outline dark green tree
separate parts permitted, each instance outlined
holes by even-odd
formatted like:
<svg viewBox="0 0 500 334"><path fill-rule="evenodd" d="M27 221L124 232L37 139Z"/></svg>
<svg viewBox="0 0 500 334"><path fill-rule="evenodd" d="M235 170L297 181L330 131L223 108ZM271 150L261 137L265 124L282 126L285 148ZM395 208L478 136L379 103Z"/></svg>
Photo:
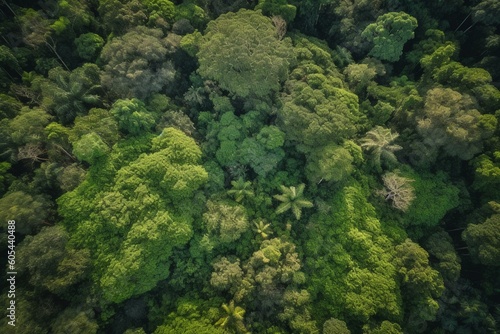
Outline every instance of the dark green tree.
<svg viewBox="0 0 500 334"><path fill-rule="evenodd" d="M362 37L366 38L374 44L369 54L381 60L392 62L398 61L402 53L404 44L414 37L414 30L418 27L417 20L409 14L402 12L390 12L378 17L375 23L368 25L362 33Z"/></svg>
<svg viewBox="0 0 500 334"><path fill-rule="evenodd" d="M105 43L102 37L94 33L89 32L81 35L77 38L74 41L79 56L83 59L89 61L93 61L97 56L100 52Z"/></svg>
<svg viewBox="0 0 500 334"><path fill-rule="evenodd" d="M462 234L462 238L466 241L470 252L474 259L485 265L496 266L500 265L500 232L499 228L500 222L500 214L496 213L482 223L478 224L469 224Z"/></svg>
<svg viewBox="0 0 500 334"><path fill-rule="evenodd" d="M143 26L138 26L120 37L115 37L105 45L101 53L101 58L104 63L104 70L101 79L102 85L110 90L120 98L145 98L154 93L160 92L167 88L173 81L176 73L172 62L168 56L170 53L169 48L170 42L165 37L163 33L160 29L150 29Z"/></svg>

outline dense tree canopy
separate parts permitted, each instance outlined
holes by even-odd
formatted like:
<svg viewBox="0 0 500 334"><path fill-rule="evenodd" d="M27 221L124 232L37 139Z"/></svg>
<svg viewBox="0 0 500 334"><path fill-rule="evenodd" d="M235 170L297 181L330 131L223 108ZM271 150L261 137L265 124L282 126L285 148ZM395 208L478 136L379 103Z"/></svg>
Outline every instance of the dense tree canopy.
<svg viewBox="0 0 500 334"><path fill-rule="evenodd" d="M265 98L270 94L279 90L281 82L287 78L288 68L293 60L293 53L288 42L279 40L270 19L255 11L241 10L236 13L229 13L222 15L216 20L210 22L199 48L198 58L200 63L199 73L207 79L216 80L222 88L237 96L244 98L250 97Z"/></svg>
<svg viewBox="0 0 500 334"><path fill-rule="evenodd" d="M72 0L28 1L2 0L0 4L0 247L5 255L1 279L8 283L15 274L15 298L11 283L2 285L0 304L9 316L0 317L0 333L164 334L169 333L341 334L499 333L500 265L500 90L500 34L498 30L500 5L494 0L403 1L329 0Z"/></svg>

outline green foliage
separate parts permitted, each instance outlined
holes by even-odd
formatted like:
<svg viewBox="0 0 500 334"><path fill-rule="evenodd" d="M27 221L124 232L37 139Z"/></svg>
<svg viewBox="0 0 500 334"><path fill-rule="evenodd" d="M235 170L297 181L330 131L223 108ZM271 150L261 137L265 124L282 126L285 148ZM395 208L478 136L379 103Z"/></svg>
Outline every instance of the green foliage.
<svg viewBox="0 0 500 334"><path fill-rule="evenodd" d="M469 160L482 149L482 143L484 139L491 137L496 126L497 120L486 115L481 115L470 96L461 94L449 88L435 88L427 92L423 114L419 120L417 129L424 139L424 142L432 147L438 148L442 147L447 154L451 156L456 156L464 160Z"/></svg>
<svg viewBox="0 0 500 334"><path fill-rule="evenodd" d="M500 23L499 19L500 13L500 5L496 1L490 0L483 0L478 3L473 9L473 18L474 22L481 22L487 25L494 25Z"/></svg>
<svg viewBox="0 0 500 334"><path fill-rule="evenodd" d="M0 196L3 196L5 191L7 190L10 183L13 180L13 176L9 173L8 172L11 167L11 164L7 162L0 162Z"/></svg>
<svg viewBox="0 0 500 334"><path fill-rule="evenodd" d="M219 326L225 329L229 329L238 333L247 333L243 320L244 319L245 311L244 309L240 307L235 305L232 299L228 306L226 303L221 306L225 313L225 316L217 321L214 325Z"/></svg>
<svg viewBox="0 0 500 334"><path fill-rule="evenodd" d="M102 140L105 143L110 147L118 141L120 137L118 129L118 123L113 116L113 114L107 110L99 108L92 108L86 116L77 116L75 119L73 128L68 133L68 138L70 142L74 143L85 135L93 133L97 134ZM56 135L57 129L53 129L53 134Z"/></svg>
<svg viewBox="0 0 500 334"><path fill-rule="evenodd" d="M104 64L104 70L101 79L103 86L107 88L120 97L130 97L145 98L154 93L161 92L172 83L175 75L175 70L171 61L168 56L170 52L168 48L169 43L160 29L150 29L142 26L138 26L121 37L116 37L106 44L101 53L101 58Z"/></svg>
<svg viewBox="0 0 500 334"><path fill-rule="evenodd" d="M80 250L69 250L65 248L69 237L68 233L60 226L52 226L50 227L44 227L39 233L34 236L27 236L19 246L19 255L25 257L26 260L19 264L19 271L25 275L29 275L29 282L34 286L62 296L68 297L69 288L82 281L87 276L90 263L89 255L90 251L86 249Z"/></svg>
<svg viewBox="0 0 500 334"><path fill-rule="evenodd" d="M366 195L358 184L352 183L331 195L327 203L333 210L320 212L312 217L308 226L304 248L305 260L305 270L310 274L307 283L317 315L323 322L333 316L337 318L348 318L355 322L366 323L369 318L380 316L399 320L402 314L400 295L396 269L393 263L394 243L381 231L381 223L376 217L375 209L366 201Z"/></svg>
<svg viewBox="0 0 500 334"><path fill-rule="evenodd" d="M106 160L113 165L113 159L119 159L116 174L111 174L106 184L96 187L95 171L91 170L84 182L73 191L65 194L58 200L60 213L64 218L64 223L71 232L71 244L77 247L93 247L92 258L95 269L94 274L104 297L104 302L119 302L152 289L157 282L167 277L169 273L169 259L174 247L186 244L192 236L191 224L193 212L192 203L196 190L206 182L207 174L199 164L201 153L195 142L180 131L172 128L166 128L161 135L152 141L153 152L127 160L127 152L115 147ZM99 163L94 168L102 168Z"/></svg>
<svg viewBox="0 0 500 334"><path fill-rule="evenodd" d="M249 225L247 216L244 207L240 205L232 205L228 203L217 203L209 200L206 204L208 211L203 215L203 219L209 232L217 236L221 243L228 243L233 242L239 239L242 233L243 233L248 229Z"/></svg>
<svg viewBox="0 0 500 334"><path fill-rule="evenodd" d="M16 232L23 235L30 234L35 234L39 231L43 224L48 224L47 220L49 219L49 210L51 206L50 202L42 195L32 195L23 191L19 190L6 193L0 200L0 219L5 222L14 219L16 222Z"/></svg>
<svg viewBox="0 0 500 334"><path fill-rule="evenodd" d="M77 115L81 115L87 111L89 106L95 106L100 104L100 98L97 94L100 89L99 81L100 71L96 64L87 63L71 72L65 71L59 67L49 70L49 78L52 81L42 86L42 91L44 96L44 100L55 113L59 120L63 124L71 124Z"/></svg>
<svg viewBox="0 0 500 334"><path fill-rule="evenodd" d="M375 128L369 131L361 141L361 147L362 147L370 151L374 164L378 171L381 171L382 163L382 158L386 166L391 166L391 164L397 163L397 159L393 152L395 152L402 149L402 147L392 143L399 136L398 132L394 133L389 129L380 126L376 126Z"/></svg>
<svg viewBox="0 0 500 334"><path fill-rule="evenodd" d="M329 181L338 182L343 180L349 176L353 172L354 168L353 163L354 159L350 153L346 148L334 144L330 144L313 151L308 156L308 160L305 171L307 177L311 182L318 183L325 181Z"/></svg>
<svg viewBox="0 0 500 334"><path fill-rule="evenodd" d="M94 33L85 33L76 38L74 42L77 49L78 55L83 59L90 61L94 60L100 52L104 45L104 41L102 37Z"/></svg>
<svg viewBox="0 0 500 334"><path fill-rule="evenodd" d="M398 61L402 53L403 47L406 42L414 37L414 31L418 25L416 19L407 13L401 12L390 12L378 17L375 23L368 25L362 33L362 37L367 39L373 43L373 47L369 54L379 59L393 62Z"/></svg>
<svg viewBox="0 0 500 334"><path fill-rule="evenodd" d="M293 60L293 54L289 44L285 41L279 41L275 34L275 30L270 20L258 12L246 10L241 10L237 13L229 13L222 15L214 21L209 23L197 55L200 65L198 72L205 78L215 80L219 83L220 87L239 97L245 98L249 97L264 98L279 90L280 84L287 78L288 68Z"/></svg>
<svg viewBox="0 0 500 334"><path fill-rule="evenodd" d="M126 31L132 27L143 25L147 19L144 6L140 0L124 1L126 0L99 0L98 12L102 19L103 25L108 33L120 34Z"/></svg>
<svg viewBox="0 0 500 334"><path fill-rule="evenodd" d="M176 6L175 11L175 20L178 21L182 19L187 19L194 27L198 29L202 29L205 25L208 20L208 17L204 10L196 4L196 1L191 1L187 0L189 1L184 1L180 4Z"/></svg>
<svg viewBox="0 0 500 334"><path fill-rule="evenodd" d="M180 42L180 48L186 52L189 56L195 57L197 54L202 41L203 36L200 32L196 30L196 31L190 34L183 36Z"/></svg>
<svg viewBox="0 0 500 334"><path fill-rule="evenodd" d="M254 232L255 232L263 238L261 239L266 239L270 236L269 235L273 233L270 229L270 223L266 224L261 220L257 222L254 222Z"/></svg>
<svg viewBox="0 0 500 334"><path fill-rule="evenodd" d="M94 132L92 132L82 136L80 139L73 144L73 152L77 158L81 161L87 162L91 164L101 157L107 154L110 150L108 145L103 141L99 135Z"/></svg>
<svg viewBox="0 0 500 334"><path fill-rule="evenodd" d="M22 107L20 114L8 122L9 130L12 142L18 145L20 145L42 141L45 136L44 129L46 125L50 122L51 116L44 110L40 108L31 109L27 107Z"/></svg>
<svg viewBox="0 0 500 334"><path fill-rule="evenodd" d="M261 9L263 14L267 16L280 16L288 23L292 22L295 18L297 9L295 5L289 4L287 0L259 0L258 4L255 8L255 10Z"/></svg>
<svg viewBox="0 0 500 334"><path fill-rule="evenodd" d="M492 157L485 154L479 156L471 161L472 166L475 168L475 174L473 186L474 188L484 194L485 200L492 200L496 198L500 195L499 191L500 189L500 167L498 163L498 159L500 158L500 152L496 151Z"/></svg>
<svg viewBox="0 0 500 334"><path fill-rule="evenodd" d="M430 255L436 258L438 261L434 266L440 273L445 282L454 283L459 279L461 267L460 260L456 252L450 236L444 231L433 233L426 241L425 246Z"/></svg>
<svg viewBox="0 0 500 334"><path fill-rule="evenodd" d="M282 185L280 187L282 194L272 196L276 199L281 202L276 209L276 213L279 214L283 213L289 210L291 210L297 220L300 220L303 208L309 208L313 207L313 203L303 197L303 192L306 184L301 184L297 186L286 187Z"/></svg>
<svg viewBox="0 0 500 334"><path fill-rule="evenodd" d="M175 10L174 5L171 1L167 0L145 0L141 2L143 3L149 15L149 22L152 24L161 19L167 22L172 22L174 16Z"/></svg>
<svg viewBox="0 0 500 334"><path fill-rule="evenodd" d="M404 332L399 324L385 320L381 322L379 326L369 326L367 325L363 326L363 333L368 334L401 334Z"/></svg>
<svg viewBox="0 0 500 334"><path fill-rule="evenodd" d="M494 214L481 224L469 224L466 229L462 234L462 238L466 241L470 252L474 259L485 265L496 266L500 265L500 251L499 253L500 237L499 229L500 221L500 214Z"/></svg>
<svg viewBox="0 0 500 334"><path fill-rule="evenodd" d="M405 221L408 225L425 228L430 228L438 225L447 212L459 205L459 189L450 182L448 176L442 172L435 174L404 174L416 180L412 184L416 198L413 202L410 208L405 215Z"/></svg>
<svg viewBox="0 0 500 334"><path fill-rule="evenodd" d="M57 333L66 334L72 333L79 334L93 334L97 333L99 327L97 323L93 318L94 315L92 310L85 311L73 308L67 308L57 317L52 325L52 330Z"/></svg>
<svg viewBox="0 0 500 334"><path fill-rule="evenodd" d="M500 113L499 69L498 0L442 1L290 0L53 0L42 2L2 1L0 60L0 221L16 219L17 260L16 329L19 334L84 333L289 333L493 333L497 330L495 302L498 298L500 195L498 121ZM0 332L9 332L8 317L0 318ZM463 245L457 243L455 231L462 231ZM9 239L1 238L0 245L12 249ZM5 297L0 303L6 310L9 301Z"/></svg>
<svg viewBox="0 0 500 334"><path fill-rule="evenodd" d="M359 111L358 97L344 89L340 74L335 69L329 48L315 41L298 36L294 38L295 47L300 65L291 72L289 80L285 84L285 94L282 99L283 107L278 110L279 124L281 129L286 133L287 139L302 144L299 148L305 151L334 142L338 143L347 138L351 138L355 133L358 127L356 123L360 121L361 115Z"/></svg>
<svg viewBox="0 0 500 334"><path fill-rule="evenodd" d="M428 260L428 253L417 244L408 239L396 247L396 255L395 260L401 280L403 295L405 301L406 321L406 328L413 330L421 327L424 322L435 320L439 308L438 299L441 295L444 289L443 281L439 273L430 267Z"/></svg>
<svg viewBox="0 0 500 334"><path fill-rule="evenodd" d="M345 322L341 320L333 318L332 318L328 320L323 324L323 334L350 334L351 332L348 328Z"/></svg>
<svg viewBox="0 0 500 334"><path fill-rule="evenodd" d="M251 182L249 181L244 181L243 178L240 178L236 181L231 181L231 185L234 187L230 190L226 192L235 198L236 202L240 202L246 197L251 198L254 196L254 192L252 191Z"/></svg>
<svg viewBox="0 0 500 334"><path fill-rule="evenodd" d="M114 103L110 111L110 112L115 118L121 131L133 135L139 135L144 133L150 131L155 123L155 120L153 114L147 110L145 105L140 99L132 98L134 99L119 100Z"/></svg>
<svg viewBox="0 0 500 334"><path fill-rule="evenodd" d="M152 333L157 334L175 334L179 333L192 334L223 334L227 333L225 330L215 326L203 320L197 319L178 317L173 320L172 323L160 326Z"/></svg>

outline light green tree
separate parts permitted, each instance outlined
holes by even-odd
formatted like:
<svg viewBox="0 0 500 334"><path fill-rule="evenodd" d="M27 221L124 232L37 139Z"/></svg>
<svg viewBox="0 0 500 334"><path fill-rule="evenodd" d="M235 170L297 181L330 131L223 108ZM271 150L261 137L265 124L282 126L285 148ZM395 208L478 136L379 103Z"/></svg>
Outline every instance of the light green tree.
<svg viewBox="0 0 500 334"><path fill-rule="evenodd" d="M99 158L107 154L110 150L109 146L103 141L99 135L94 132L92 132L82 136L80 139L73 144L73 152L78 159L92 164Z"/></svg>
<svg viewBox="0 0 500 334"><path fill-rule="evenodd" d="M253 230L264 239L266 239L270 236L269 235L273 233L270 229L270 225L272 224L268 223L266 224L264 221L260 220L258 222L254 222L254 228Z"/></svg>
<svg viewBox="0 0 500 334"><path fill-rule="evenodd" d="M218 236L220 241L223 243L227 243L235 241L240 238L241 234L247 230L249 226L245 208L241 205L232 205L228 203L214 202L209 200L206 204L208 211L203 215L203 219L209 232Z"/></svg>
<svg viewBox="0 0 500 334"><path fill-rule="evenodd" d="M218 320L215 325L223 328L228 329L237 333L247 333L247 331L243 319L244 321L245 310L239 306L235 306L234 300L230 300L232 301L228 304L223 304L222 307L225 313L225 316Z"/></svg>
<svg viewBox="0 0 500 334"><path fill-rule="evenodd" d="M231 12L222 15L209 23L197 54L200 65L198 72L206 79L216 80L222 88L237 96L244 98L250 97L265 98L270 94L279 90L281 83L287 78L289 66L293 60L293 54L289 43L278 40L274 27L270 19L262 15L260 11L254 11L242 9L236 13Z"/></svg>
<svg viewBox="0 0 500 334"><path fill-rule="evenodd" d="M291 210L297 220L300 220L303 208L309 208L313 207L313 203L303 197L303 192L306 184L301 184L295 188L295 186L287 187L281 185L282 194L278 195L274 195L273 197L282 203L276 208L276 213L279 214L283 213L289 210Z"/></svg>
<svg viewBox="0 0 500 334"><path fill-rule="evenodd" d="M312 151L307 158L306 173L307 177L311 182L318 183L325 181L329 181L338 182L343 180L349 176L354 169L353 164L354 159L348 150L344 147L334 144L330 144Z"/></svg>
<svg viewBox="0 0 500 334"><path fill-rule="evenodd" d="M251 198L255 195L252 189L252 185L250 181L244 181L244 178L240 178L236 181L231 181L231 185L234 187L230 190L226 192L235 198L236 202L241 202L245 197Z"/></svg>
<svg viewBox="0 0 500 334"><path fill-rule="evenodd" d="M424 139L424 142L428 144L432 147L438 148L442 147L449 156L456 156L464 160L469 160L477 153L481 151L484 139L491 137L497 125L497 120L491 115L483 115L477 110L477 106L469 95L463 94L448 88L434 88L427 92L423 114L418 121L418 125L417 129Z"/></svg>
<svg viewBox="0 0 500 334"><path fill-rule="evenodd" d="M110 111L118 123L119 128L124 132L133 135L138 135L150 131L155 123L155 119L152 113L147 110L145 105L140 99L135 98L131 99L118 100L114 103Z"/></svg>
<svg viewBox="0 0 500 334"><path fill-rule="evenodd" d="M399 134L397 132L393 133L390 129L384 128L380 126L377 126L369 131L361 140L361 147L362 147L370 152L377 170L381 171L382 161L389 165L396 163L397 159L393 152L395 152L402 149L401 145L393 144L393 141L398 138Z"/></svg>

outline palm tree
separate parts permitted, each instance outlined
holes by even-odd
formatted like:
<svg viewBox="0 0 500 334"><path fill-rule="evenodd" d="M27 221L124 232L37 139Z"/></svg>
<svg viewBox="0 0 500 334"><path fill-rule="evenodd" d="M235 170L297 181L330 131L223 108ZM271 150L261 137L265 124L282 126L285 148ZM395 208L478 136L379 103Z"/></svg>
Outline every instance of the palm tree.
<svg viewBox="0 0 500 334"><path fill-rule="evenodd" d="M381 170L381 161L382 159L388 163L393 163L397 162L397 158L393 153L403 148L400 146L391 143L400 135L397 133L392 133L390 129L384 128L380 126L377 126L365 134L365 137L361 139L361 146L366 149L371 151L372 156L374 160L375 167L379 170Z"/></svg>
<svg viewBox="0 0 500 334"><path fill-rule="evenodd" d="M308 200L303 198L303 193L305 186L304 184L301 184L297 187L292 186L290 187L280 186L282 193L281 195L275 195L274 198L282 202L276 210L276 213L279 214L283 213L291 209L296 219L300 220L302 208L308 208L313 207L313 203Z"/></svg>
<svg viewBox="0 0 500 334"><path fill-rule="evenodd" d="M236 202L240 202L246 197L253 197L254 193L251 188L251 184L250 180L245 182L241 177L236 181L231 181L231 183L233 187L231 190L227 191L227 194L230 195L234 196Z"/></svg>
<svg viewBox="0 0 500 334"><path fill-rule="evenodd" d="M234 305L233 299L229 304L230 305L224 304L222 306L223 310L225 311L226 315L220 319L214 324L217 326L221 326L222 328L231 330L237 333L248 333L243 322L245 311L243 308Z"/></svg>
<svg viewBox="0 0 500 334"><path fill-rule="evenodd" d="M72 72L61 71L53 74L53 79L56 84L49 84L45 90L45 94L53 100L54 104L54 109L61 122L65 124L71 123L77 115L85 113L88 109L88 106L97 106L100 102L100 97L96 93L101 89L98 81L99 75L98 68L90 65L84 65L83 67L76 69Z"/></svg>
<svg viewBox="0 0 500 334"><path fill-rule="evenodd" d="M268 236L274 232L270 231L270 224L265 224L261 219L259 222L255 222L254 224L255 228L253 230L260 235L263 239L268 239L266 238L270 237Z"/></svg>

